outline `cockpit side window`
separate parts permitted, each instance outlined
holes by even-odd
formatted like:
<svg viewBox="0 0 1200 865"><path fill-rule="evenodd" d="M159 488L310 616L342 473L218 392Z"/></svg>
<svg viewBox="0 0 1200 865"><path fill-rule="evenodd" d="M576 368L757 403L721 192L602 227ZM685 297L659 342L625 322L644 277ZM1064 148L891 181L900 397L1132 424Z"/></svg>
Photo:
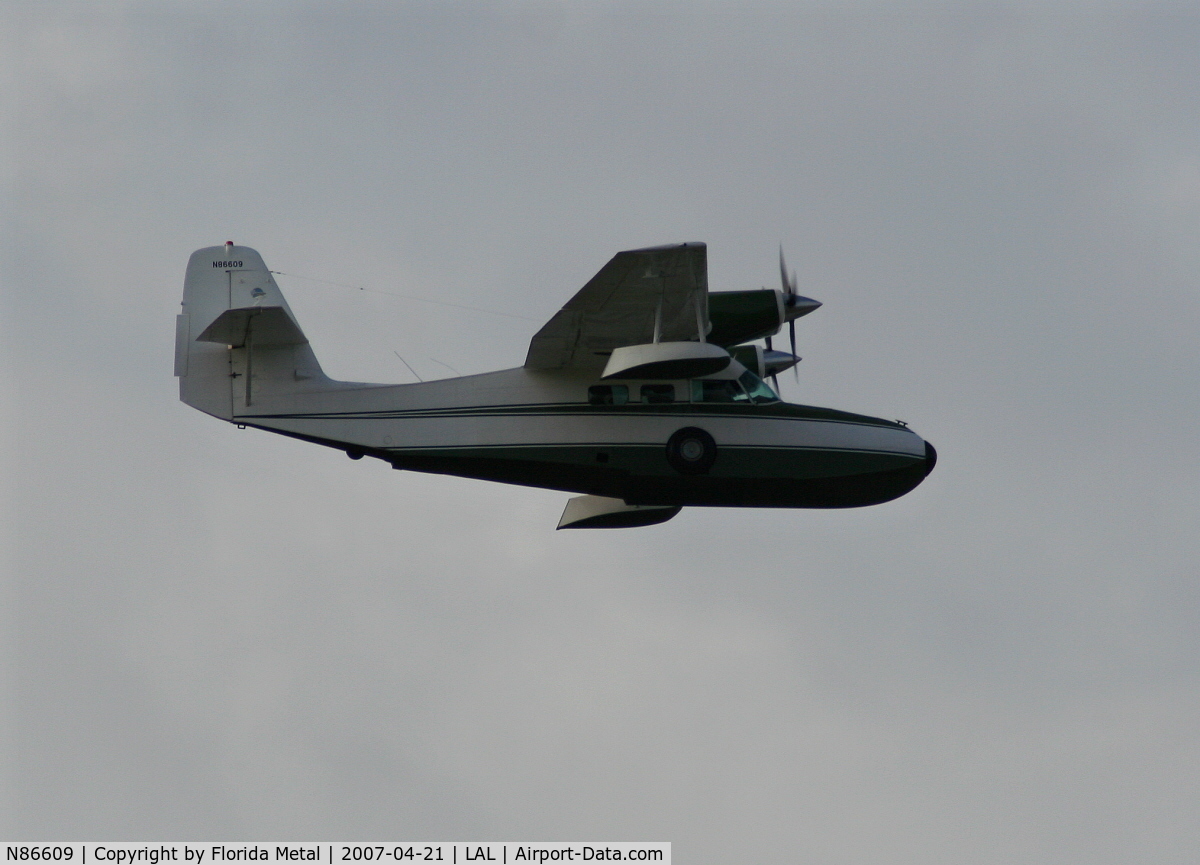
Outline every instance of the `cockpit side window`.
<svg viewBox="0 0 1200 865"><path fill-rule="evenodd" d="M645 384L640 387L641 402L649 404L671 403L675 401L675 385L669 384Z"/></svg>
<svg viewBox="0 0 1200 865"><path fill-rule="evenodd" d="M729 379L716 380L704 379L692 380L692 402L721 403L748 402L749 396L737 381Z"/></svg>
<svg viewBox="0 0 1200 865"><path fill-rule="evenodd" d="M623 405L629 402L629 390L627 385L596 385L588 388L588 402L592 405Z"/></svg>

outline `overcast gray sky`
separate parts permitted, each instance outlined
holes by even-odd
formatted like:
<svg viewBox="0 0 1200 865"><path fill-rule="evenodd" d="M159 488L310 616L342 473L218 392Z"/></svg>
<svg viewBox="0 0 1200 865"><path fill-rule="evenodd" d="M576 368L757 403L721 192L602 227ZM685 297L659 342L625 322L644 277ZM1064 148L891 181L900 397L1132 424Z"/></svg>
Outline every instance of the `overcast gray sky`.
<svg viewBox="0 0 1200 865"><path fill-rule="evenodd" d="M350 4L5 4L3 301L8 491L4 835L38 839L201 839L672 840L679 862L1191 863L1200 844L1200 640L1197 328L1200 323L1200 18L1133 6L1051 17L991 7L912 14L826 4ZM372 288L367 293L283 275L279 281L329 373L354 380L412 381L396 351L426 377L520 365L531 334L618 249L689 240L707 241L714 290L776 285L779 243L822 310L800 323L803 363L786 399L904 419L940 449L938 470L905 499L849 512L689 509L664 526L615 532L553 532L566 494L417 474L219 422L179 404L171 371L173 322L189 252L230 239L257 248L273 270ZM403 300L384 291L527 315L529 322Z"/></svg>

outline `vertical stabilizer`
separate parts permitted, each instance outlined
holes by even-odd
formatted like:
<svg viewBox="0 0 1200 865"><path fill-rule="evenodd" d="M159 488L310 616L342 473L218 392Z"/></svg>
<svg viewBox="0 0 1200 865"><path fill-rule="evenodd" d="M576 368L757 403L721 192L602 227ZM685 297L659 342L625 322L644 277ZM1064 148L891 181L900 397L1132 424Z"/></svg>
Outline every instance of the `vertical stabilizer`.
<svg viewBox="0 0 1200 865"><path fill-rule="evenodd" d="M180 400L200 410L229 421L252 405L257 396L307 389L326 380L308 343L266 265L254 249L229 244L201 249L192 254L186 272L182 313L177 317L175 371L180 380Z"/></svg>

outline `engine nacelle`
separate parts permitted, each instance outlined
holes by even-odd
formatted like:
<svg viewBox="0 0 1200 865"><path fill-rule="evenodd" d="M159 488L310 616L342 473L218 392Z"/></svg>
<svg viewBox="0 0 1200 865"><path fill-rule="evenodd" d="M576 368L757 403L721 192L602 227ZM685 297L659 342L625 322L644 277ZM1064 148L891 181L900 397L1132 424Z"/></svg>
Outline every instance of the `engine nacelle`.
<svg viewBox="0 0 1200 865"><path fill-rule="evenodd" d="M707 338L709 342L727 347L775 335L783 324L810 313L821 306L820 302L795 294L788 294L776 289L753 290L710 293L708 297L708 314L712 326Z"/></svg>
<svg viewBox="0 0 1200 865"><path fill-rule="evenodd" d="M729 348L729 353L734 359L748 369L754 372L762 379L769 378L795 366L802 358L789 353L776 350L769 350L757 344L753 345L740 345Z"/></svg>

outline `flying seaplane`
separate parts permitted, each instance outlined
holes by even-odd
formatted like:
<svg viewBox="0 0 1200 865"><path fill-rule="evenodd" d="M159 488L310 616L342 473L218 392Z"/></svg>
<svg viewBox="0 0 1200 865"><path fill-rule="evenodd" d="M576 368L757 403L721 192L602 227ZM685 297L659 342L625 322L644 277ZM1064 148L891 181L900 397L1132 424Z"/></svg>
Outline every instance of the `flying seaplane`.
<svg viewBox="0 0 1200 865"><path fill-rule="evenodd" d="M845 508L885 503L914 489L935 466L936 450L901 422L780 401L776 375L796 365L795 321L822 305L799 294L780 253L781 288L709 292L705 243L686 243L619 252L533 336L523 367L410 385L340 382L326 377L273 276L256 250L228 243L195 251L186 270L182 312L177 319L175 368L182 402L223 420L342 450L351 458L375 457L395 467L579 493L567 503L557 528L620 528L664 523L686 506ZM787 323L792 352L774 351L770 340Z"/></svg>

